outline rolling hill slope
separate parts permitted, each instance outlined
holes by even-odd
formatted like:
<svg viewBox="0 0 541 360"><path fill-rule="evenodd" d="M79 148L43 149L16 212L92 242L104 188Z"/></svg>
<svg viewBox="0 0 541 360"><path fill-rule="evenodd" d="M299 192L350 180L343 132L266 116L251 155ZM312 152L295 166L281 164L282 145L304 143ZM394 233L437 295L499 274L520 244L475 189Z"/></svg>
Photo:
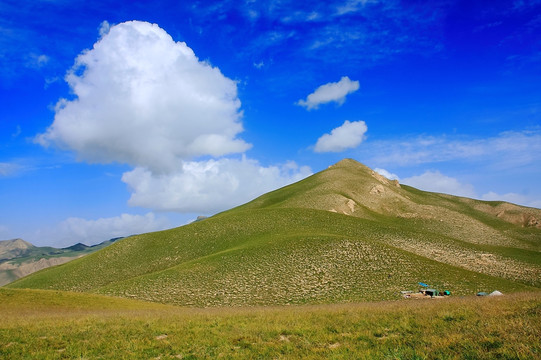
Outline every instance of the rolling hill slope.
<svg viewBox="0 0 541 360"><path fill-rule="evenodd" d="M66 264L44 270L8 285L14 288L38 288L89 292L184 305L203 306L323 303L389 299L399 298L399 290L415 290L419 280L459 295L497 289L506 292L541 288L541 210L499 202L486 202L440 194L425 192L390 181L354 160L346 159L306 179L264 195L247 204L180 228L129 237L102 250Z"/></svg>

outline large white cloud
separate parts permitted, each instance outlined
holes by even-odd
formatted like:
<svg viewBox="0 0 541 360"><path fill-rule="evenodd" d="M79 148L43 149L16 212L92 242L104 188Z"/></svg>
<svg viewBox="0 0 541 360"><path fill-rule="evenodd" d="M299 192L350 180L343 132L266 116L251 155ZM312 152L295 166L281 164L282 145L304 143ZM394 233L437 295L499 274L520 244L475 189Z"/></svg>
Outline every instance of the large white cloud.
<svg viewBox="0 0 541 360"><path fill-rule="evenodd" d="M323 84L312 93L307 96L306 100L300 100L296 103L301 106L305 107L309 110L313 109L317 109L319 105L331 102L335 102L340 105L344 103L347 95L358 90L359 88L359 82L350 80L348 76L343 76L339 82Z"/></svg>
<svg viewBox="0 0 541 360"><path fill-rule="evenodd" d="M468 197L472 198L476 196L474 188L471 184L465 184L460 182L455 178L444 175L438 171L427 171L422 174L402 179L401 182L419 189L427 191L450 194L452 195Z"/></svg>
<svg viewBox="0 0 541 360"><path fill-rule="evenodd" d="M180 161L206 155L215 156L245 152L251 145L236 137L243 129L236 83L222 74L219 69L199 60L191 49L183 42L176 42L158 25L145 22L131 21L112 26L107 31L101 31L102 36L93 48L80 54L66 79L75 96L73 100L61 99L57 104L54 122L44 133L37 136L36 141L45 146L53 144L65 149L74 150L80 160L102 163L117 162L148 168L155 172L167 172L178 168Z"/></svg>
<svg viewBox="0 0 541 360"><path fill-rule="evenodd" d="M123 214L116 217L102 218L91 220L76 217L72 217L65 220L53 227L40 229L32 234L25 235L26 239L37 245L44 243L53 243L57 247L63 247L70 246L79 242L89 245L93 245L115 237L121 237L165 229L170 226L169 221L165 218L157 217L152 213L148 213L144 215Z"/></svg>
<svg viewBox="0 0 541 360"><path fill-rule="evenodd" d="M176 42L159 26L145 22L132 21L112 26L105 22L99 27L100 37L92 49L81 53L66 78L76 97L72 100L60 100L57 105L54 122L44 133L37 136L36 141L45 146L55 145L75 152L82 161L102 163L115 162L130 164L134 169L125 173L122 178L132 192L129 204L157 210L210 214L240 204L266 192L300 179L310 174L309 168L299 168L295 166L261 166L256 160L236 160L223 157L228 154L243 153L252 146L237 137L242 130L240 103L235 82L225 77L219 69L199 60L185 43ZM212 160L195 161L199 156Z"/></svg>
<svg viewBox="0 0 541 360"><path fill-rule="evenodd" d="M185 162L180 170L174 173L166 174L155 174L139 166L132 171L124 173L122 180L131 188L133 192L129 201L130 205L168 211L187 212L195 212L210 214L247 202L264 193L299 180L311 174L311 170L307 167L298 167L295 163L291 162L281 166L262 167L257 161L244 158L240 159L225 159L196 162Z"/></svg>
<svg viewBox="0 0 541 360"><path fill-rule="evenodd" d="M330 134L324 134L318 139L314 149L315 152L340 152L359 146L364 139L364 135L367 130L366 122L362 121L350 122L346 120L341 126L332 130Z"/></svg>

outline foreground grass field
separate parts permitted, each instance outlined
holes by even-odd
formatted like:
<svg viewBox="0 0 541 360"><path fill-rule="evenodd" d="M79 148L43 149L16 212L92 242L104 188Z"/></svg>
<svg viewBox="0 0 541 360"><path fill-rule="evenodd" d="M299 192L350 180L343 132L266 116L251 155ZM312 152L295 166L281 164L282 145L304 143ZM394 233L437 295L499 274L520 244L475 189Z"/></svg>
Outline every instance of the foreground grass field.
<svg viewBox="0 0 541 360"><path fill-rule="evenodd" d="M216 359L318 359L322 358L347 359L541 359L541 293L523 293L490 298L465 297L440 300L420 300L311 306L193 309L94 295L55 291L0 289L0 359Z"/></svg>

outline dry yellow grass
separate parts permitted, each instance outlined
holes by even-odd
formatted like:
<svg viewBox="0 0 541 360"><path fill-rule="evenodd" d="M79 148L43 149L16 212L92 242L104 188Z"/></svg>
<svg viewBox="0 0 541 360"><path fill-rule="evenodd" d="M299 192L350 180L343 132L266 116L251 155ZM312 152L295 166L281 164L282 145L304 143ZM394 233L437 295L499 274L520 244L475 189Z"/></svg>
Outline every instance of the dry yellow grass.
<svg viewBox="0 0 541 360"><path fill-rule="evenodd" d="M176 359L252 359L256 358L287 359L297 358L310 359L495 359L535 359L541 357L541 293L529 293L490 298L453 298L441 300L358 303L334 305L196 309L161 305L108 297L49 291L9 290L2 289L0 293L0 319L0 358L5 359Z"/></svg>

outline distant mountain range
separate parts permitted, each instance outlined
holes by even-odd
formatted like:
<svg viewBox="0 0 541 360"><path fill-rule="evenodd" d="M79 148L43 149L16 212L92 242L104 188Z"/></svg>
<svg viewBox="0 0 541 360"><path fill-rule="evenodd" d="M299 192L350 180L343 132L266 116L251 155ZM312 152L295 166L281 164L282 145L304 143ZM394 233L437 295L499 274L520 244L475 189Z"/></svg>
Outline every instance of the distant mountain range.
<svg viewBox="0 0 541 360"><path fill-rule="evenodd" d="M490 202L423 191L391 181L354 160L345 159L325 170L296 183L266 194L244 205L179 228L132 236L82 258L44 270L9 284L7 287L53 289L95 293L190 306L229 306L349 302L400 298L400 291L417 289L419 281L441 291L446 290L457 296L498 290L504 293L541 289L541 210L502 202Z"/></svg>
<svg viewBox="0 0 541 360"><path fill-rule="evenodd" d="M111 244L120 238L110 239L97 245L90 246L80 243L65 248L43 247L37 247L30 243L21 239L6 240L0 241L0 286L4 285L42 269L55 265L59 265L101 249Z"/></svg>

